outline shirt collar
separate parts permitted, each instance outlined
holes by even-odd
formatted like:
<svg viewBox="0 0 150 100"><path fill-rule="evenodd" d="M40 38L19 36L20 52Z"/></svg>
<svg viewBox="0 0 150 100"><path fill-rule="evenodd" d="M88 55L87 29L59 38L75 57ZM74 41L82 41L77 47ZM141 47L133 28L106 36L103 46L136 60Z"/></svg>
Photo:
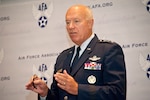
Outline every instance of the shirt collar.
<svg viewBox="0 0 150 100"><path fill-rule="evenodd" d="M94 37L94 33L92 33L92 35L85 41L80 45L81 50L80 51L79 56L81 56L81 55L84 51L90 42ZM78 46L79 45L75 45L75 50Z"/></svg>

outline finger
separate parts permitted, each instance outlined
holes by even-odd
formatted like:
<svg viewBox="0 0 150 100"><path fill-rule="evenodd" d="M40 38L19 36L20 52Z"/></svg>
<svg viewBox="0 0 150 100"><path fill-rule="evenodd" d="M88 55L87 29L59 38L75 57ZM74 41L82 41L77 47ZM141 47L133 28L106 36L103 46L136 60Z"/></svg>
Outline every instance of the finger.
<svg viewBox="0 0 150 100"><path fill-rule="evenodd" d="M64 85L65 87L66 83L64 80L57 78L54 79L61 85Z"/></svg>
<svg viewBox="0 0 150 100"><path fill-rule="evenodd" d="M58 83L57 82L57 86L62 89L65 90L66 85L65 85Z"/></svg>
<svg viewBox="0 0 150 100"><path fill-rule="evenodd" d="M36 85L35 84L35 80L38 80L39 78L35 73L32 78L32 84L35 89L37 89Z"/></svg>
<svg viewBox="0 0 150 100"><path fill-rule="evenodd" d="M65 69L63 72L64 73L62 74L69 75Z"/></svg>
<svg viewBox="0 0 150 100"><path fill-rule="evenodd" d="M35 73L32 77L32 81L39 79L40 79Z"/></svg>
<svg viewBox="0 0 150 100"><path fill-rule="evenodd" d="M66 77L67 76L63 73L57 73L53 76L56 78L60 80L64 80Z"/></svg>
<svg viewBox="0 0 150 100"><path fill-rule="evenodd" d="M63 73L59 73L54 75L55 79L58 83L59 84L65 86L66 84L66 78Z"/></svg>
<svg viewBox="0 0 150 100"><path fill-rule="evenodd" d="M30 79L30 81L25 85L26 89L31 90L32 90L33 86L32 81L33 83L33 75Z"/></svg>
<svg viewBox="0 0 150 100"><path fill-rule="evenodd" d="M38 78L34 80L32 84L34 88L38 88L36 87L39 86L43 84L44 83L46 83L44 81L39 78Z"/></svg>
<svg viewBox="0 0 150 100"><path fill-rule="evenodd" d="M65 79L72 79L72 76L68 74L66 70L64 70L63 73L65 75Z"/></svg>

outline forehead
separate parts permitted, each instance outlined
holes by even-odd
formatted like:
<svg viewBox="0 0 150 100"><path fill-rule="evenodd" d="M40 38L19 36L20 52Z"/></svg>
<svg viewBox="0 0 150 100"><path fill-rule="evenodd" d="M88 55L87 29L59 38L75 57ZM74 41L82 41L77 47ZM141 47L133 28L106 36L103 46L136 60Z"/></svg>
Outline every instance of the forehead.
<svg viewBox="0 0 150 100"><path fill-rule="evenodd" d="M85 10L83 8L79 7L73 7L69 9L66 14L66 19L72 19L76 18L80 19L85 18Z"/></svg>

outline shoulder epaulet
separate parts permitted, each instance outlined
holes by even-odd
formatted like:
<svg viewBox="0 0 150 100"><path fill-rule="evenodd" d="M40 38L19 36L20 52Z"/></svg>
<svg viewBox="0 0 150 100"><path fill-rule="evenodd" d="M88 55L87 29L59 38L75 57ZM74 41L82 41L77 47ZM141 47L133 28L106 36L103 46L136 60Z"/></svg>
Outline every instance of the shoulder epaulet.
<svg viewBox="0 0 150 100"><path fill-rule="evenodd" d="M115 43L112 41L108 40L100 39L99 42L106 43Z"/></svg>

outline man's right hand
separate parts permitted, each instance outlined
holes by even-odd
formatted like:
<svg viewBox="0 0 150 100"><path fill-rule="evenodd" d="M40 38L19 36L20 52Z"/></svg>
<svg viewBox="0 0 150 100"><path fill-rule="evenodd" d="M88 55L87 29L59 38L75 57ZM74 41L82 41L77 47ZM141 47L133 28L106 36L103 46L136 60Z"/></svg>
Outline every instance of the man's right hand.
<svg viewBox="0 0 150 100"><path fill-rule="evenodd" d="M47 96L48 90L47 84L45 82L35 75L33 75L30 80L29 83L26 84L26 88L27 90L31 90L37 93L41 96L43 97Z"/></svg>

